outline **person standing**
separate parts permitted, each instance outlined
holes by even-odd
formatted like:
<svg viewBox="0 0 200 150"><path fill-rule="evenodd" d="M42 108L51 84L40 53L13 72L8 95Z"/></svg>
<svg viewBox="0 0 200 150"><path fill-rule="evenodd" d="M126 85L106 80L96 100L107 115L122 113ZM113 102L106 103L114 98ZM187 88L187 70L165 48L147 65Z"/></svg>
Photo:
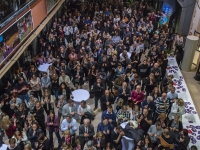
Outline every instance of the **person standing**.
<svg viewBox="0 0 200 150"><path fill-rule="evenodd" d="M62 144L61 143L61 138L59 132L59 127L58 116L56 116L54 111L51 110L49 116L47 116L47 129L49 132L50 143L52 144L51 146L53 147L53 132L54 132L56 136L58 141L58 145Z"/></svg>
<svg viewBox="0 0 200 150"><path fill-rule="evenodd" d="M79 138L82 149L87 141L93 140L93 139L94 134L95 136L94 127L91 123L90 125L90 120L88 119L84 119L83 124L79 126Z"/></svg>
<svg viewBox="0 0 200 150"><path fill-rule="evenodd" d="M94 111L97 110L98 106L98 101L101 97L103 94L105 89L105 85L101 80L101 78L97 78L97 82L95 83L94 83L93 87L93 91L95 95L94 97L95 103Z"/></svg>

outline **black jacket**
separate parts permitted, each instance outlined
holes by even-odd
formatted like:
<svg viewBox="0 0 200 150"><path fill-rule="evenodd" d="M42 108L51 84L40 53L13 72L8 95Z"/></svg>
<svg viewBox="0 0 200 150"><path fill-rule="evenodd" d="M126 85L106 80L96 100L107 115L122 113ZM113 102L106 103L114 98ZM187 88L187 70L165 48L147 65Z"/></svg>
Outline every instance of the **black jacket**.
<svg viewBox="0 0 200 150"><path fill-rule="evenodd" d="M113 104L114 102L114 97L112 95L108 95L110 96L106 99L106 97L104 94L101 98L101 100L102 108L100 108L104 111L108 109L107 108L106 102L109 102L109 104Z"/></svg>
<svg viewBox="0 0 200 150"><path fill-rule="evenodd" d="M140 78L146 78L149 74L149 69L148 65L140 64L142 65L138 66L137 73Z"/></svg>
<svg viewBox="0 0 200 150"><path fill-rule="evenodd" d="M97 86L97 82L95 82L93 86L93 90L92 91L95 95L97 97L101 97L103 95L105 88L105 84L102 82L101 81L100 86L101 87Z"/></svg>

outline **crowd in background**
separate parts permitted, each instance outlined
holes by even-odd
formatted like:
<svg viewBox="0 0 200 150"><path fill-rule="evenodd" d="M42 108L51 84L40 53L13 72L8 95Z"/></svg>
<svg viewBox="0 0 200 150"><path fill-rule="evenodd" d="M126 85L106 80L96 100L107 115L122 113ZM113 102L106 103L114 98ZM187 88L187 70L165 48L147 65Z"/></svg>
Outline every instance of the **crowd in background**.
<svg viewBox="0 0 200 150"><path fill-rule="evenodd" d="M175 35L173 29L169 29L167 24L168 18L163 11L154 12L152 8L152 0L146 0L130 2L126 0L110 0L104 1L84 0L84 2L78 0L68 2L63 11L62 16L58 18L54 18L52 28L44 33L39 42L39 52L32 60L15 69L13 80L5 80L1 97L0 110L1 120L0 149L4 148L8 150L49 150L55 147L55 142L60 150L122 150L122 145L121 140L123 136L133 139L133 149L140 150L187 150L190 140L187 129L183 128L182 119L182 115L185 113L184 102L175 91L172 74L166 74L166 70L168 62L167 56L167 52L172 50L176 56L177 62L180 66L184 53L183 49L184 41L182 34ZM78 107L73 100L72 90L76 89L81 89L87 85L90 93L90 98L94 99L94 109L84 99ZM96 113L103 113L96 130L93 124ZM51 64L49 68L48 72L39 72L38 67L46 63ZM4 135L9 139L7 144L3 139ZM196 146L192 146L190 150L197 150ZM119 125L126 124L124 129ZM55 133L57 141L52 137Z"/></svg>

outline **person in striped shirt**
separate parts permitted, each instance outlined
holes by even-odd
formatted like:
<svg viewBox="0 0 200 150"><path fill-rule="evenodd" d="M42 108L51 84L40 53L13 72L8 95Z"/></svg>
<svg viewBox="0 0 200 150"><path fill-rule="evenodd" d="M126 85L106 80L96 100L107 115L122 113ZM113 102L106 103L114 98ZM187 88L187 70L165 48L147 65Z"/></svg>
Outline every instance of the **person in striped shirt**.
<svg viewBox="0 0 200 150"><path fill-rule="evenodd" d="M156 108L153 119L153 125L155 123L160 113L166 113L169 107L169 100L167 98L167 94L166 93L162 93L162 96L157 98L156 101L155 106L156 104Z"/></svg>

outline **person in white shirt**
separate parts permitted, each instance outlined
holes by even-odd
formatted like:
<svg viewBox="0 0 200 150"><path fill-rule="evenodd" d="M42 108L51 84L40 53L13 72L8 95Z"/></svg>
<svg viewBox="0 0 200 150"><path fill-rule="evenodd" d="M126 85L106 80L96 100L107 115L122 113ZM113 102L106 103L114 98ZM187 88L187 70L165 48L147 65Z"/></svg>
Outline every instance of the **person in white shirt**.
<svg viewBox="0 0 200 150"><path fill-rule="evenodd" d="M83 100L83 102L82 100L78 108L78 112L77 112L80 117L81 118L84 114L86 112L92 113L92 110L90 106L85 103L87 102Z"/></svg>
<svg viewBox="0 0 200 150"><path fill-rule="evenodd" d="M78 126L76 120L74 118L73 119L71 115L67 115L66 117L67 118L63 120L61 124L61 130L62 132L68 130L70 130L70 135L75 136L76 130L77 132Z"/></svg>
<svg viewBox="0 0 200 150"><path fill-rule="evenodd" d="M71 32L70 25L69 27L67 23L66 26L64 26L63 30L65 35L65 39L66 39L68 43L70 39L70 37Z"/></svg>

